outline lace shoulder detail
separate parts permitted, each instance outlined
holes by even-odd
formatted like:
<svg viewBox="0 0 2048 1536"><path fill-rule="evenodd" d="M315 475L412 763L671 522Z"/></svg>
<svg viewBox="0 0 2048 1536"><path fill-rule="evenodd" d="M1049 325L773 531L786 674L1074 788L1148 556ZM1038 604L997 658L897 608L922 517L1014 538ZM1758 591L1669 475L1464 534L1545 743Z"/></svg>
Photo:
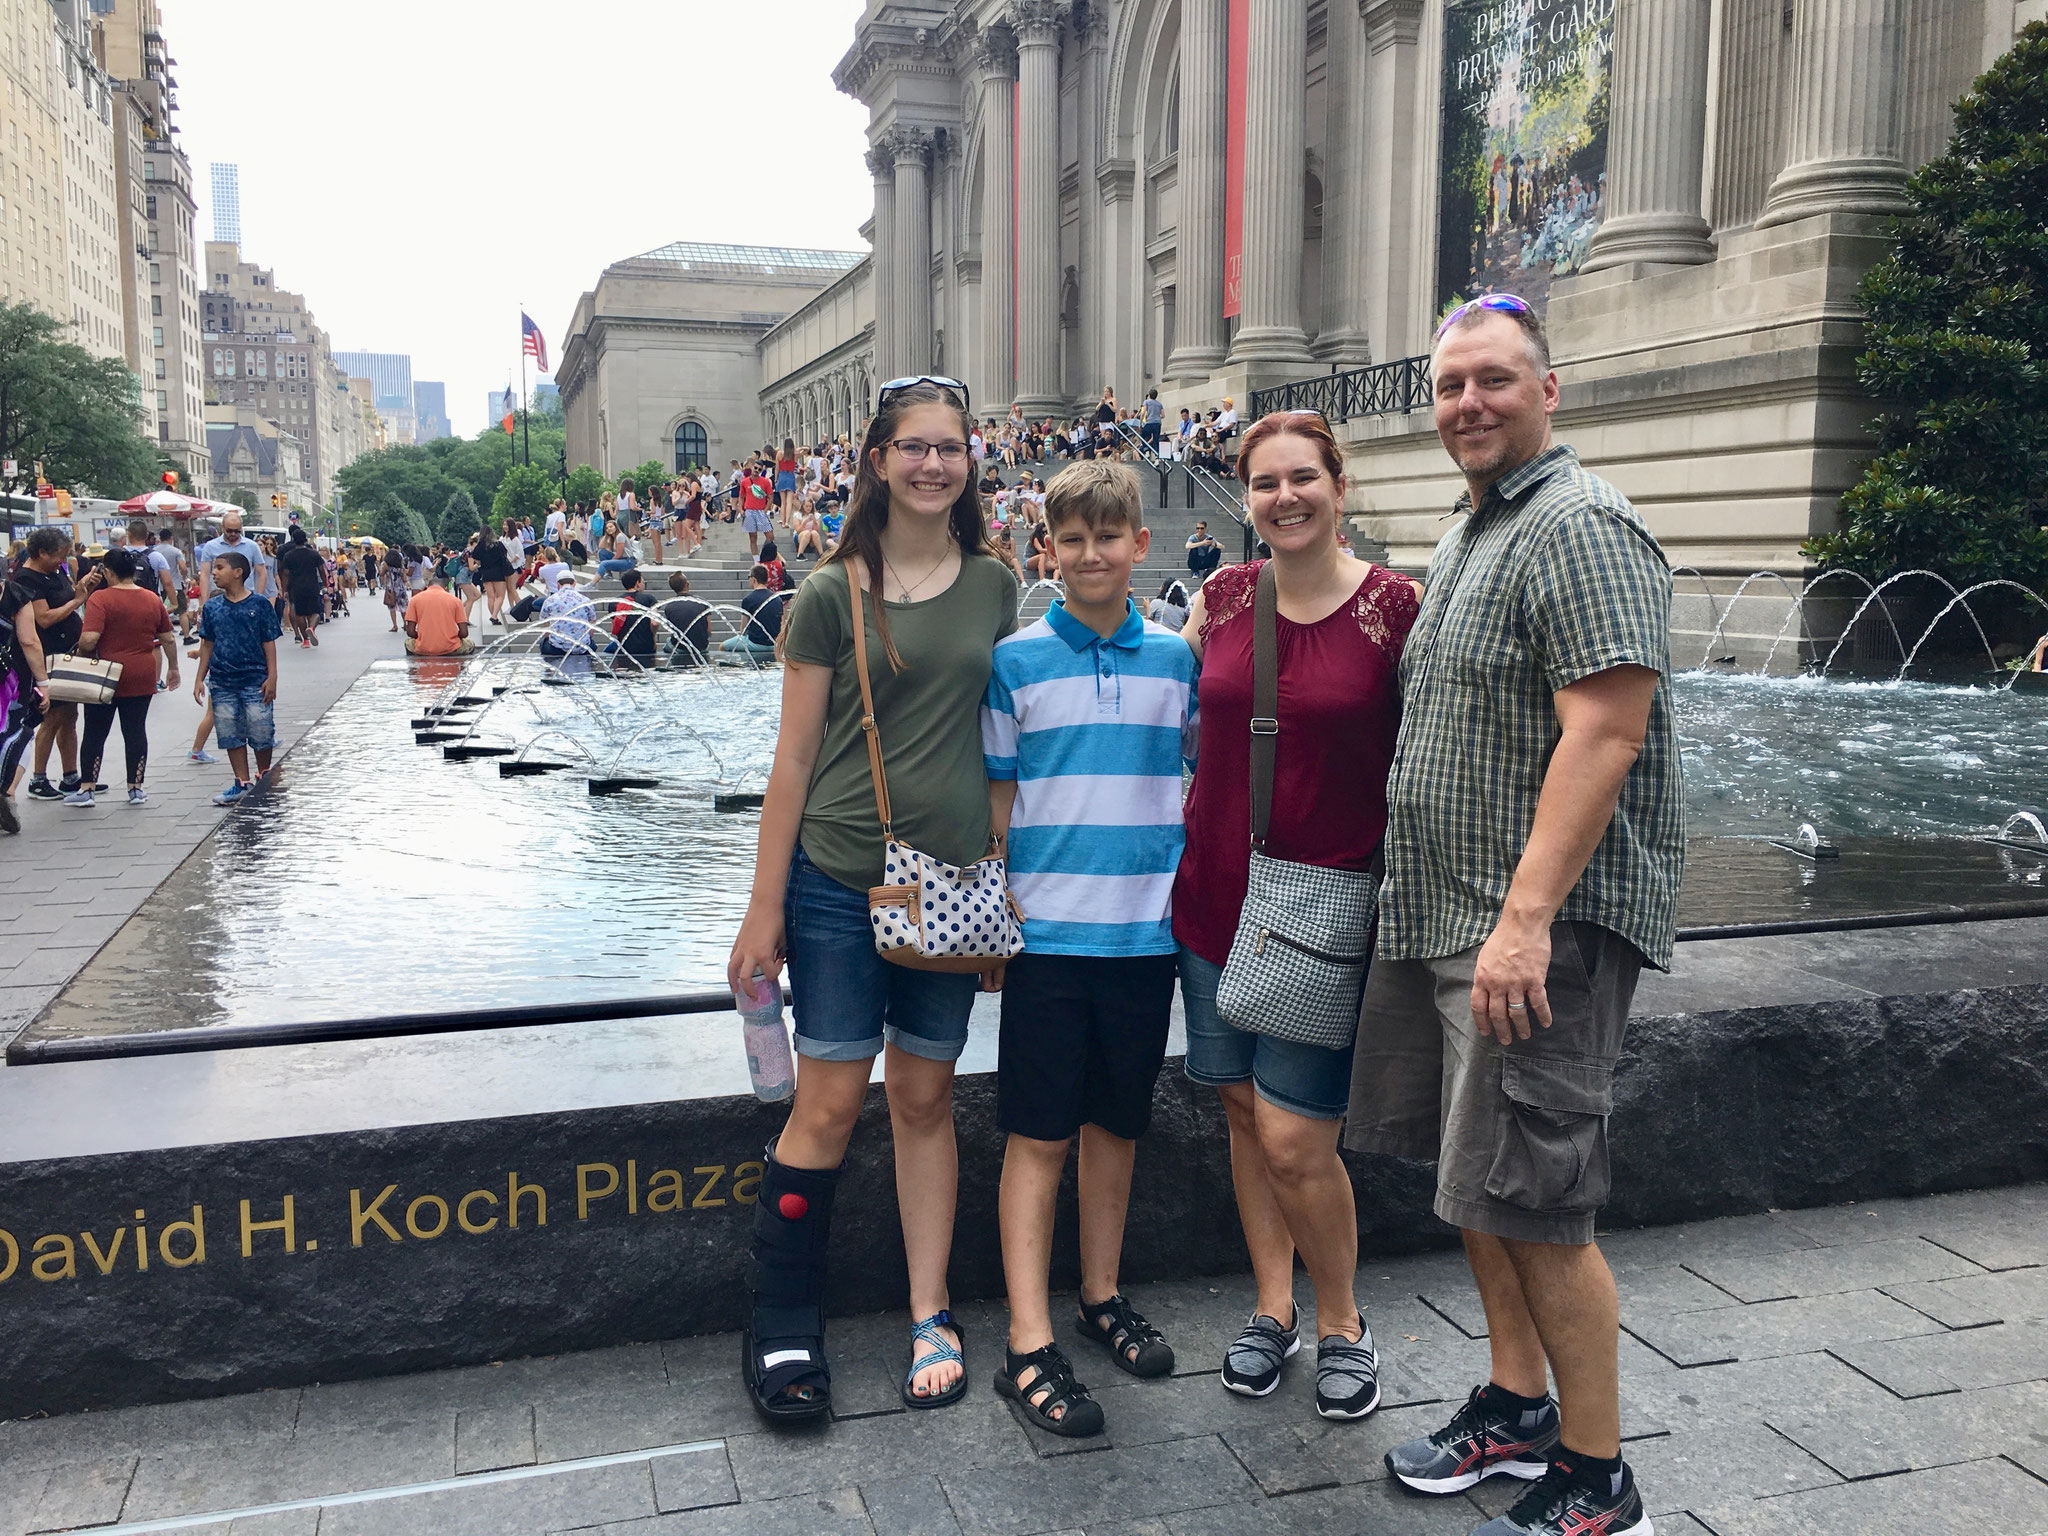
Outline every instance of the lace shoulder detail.
<svg viewBox="0 0 2048 1536"><path fill-rule="evenodd" d="M1220 567L1202 586L1205 615L1199 636L1205 647L1211 630L1221 624L1227 624L1252 608L1256 591L1257 577L1264 560Z"/></svg>
<svg viewBox="0 0 2048 1536"><path fill-rule="evenodd" d="M1372 576L1362 585L1353 601L1354 615L1365 638L1383 650L1393 660L1398 660L1407 636L1419 614L1419 599L1410 580L1382 567L1375 567Z"/></svg>

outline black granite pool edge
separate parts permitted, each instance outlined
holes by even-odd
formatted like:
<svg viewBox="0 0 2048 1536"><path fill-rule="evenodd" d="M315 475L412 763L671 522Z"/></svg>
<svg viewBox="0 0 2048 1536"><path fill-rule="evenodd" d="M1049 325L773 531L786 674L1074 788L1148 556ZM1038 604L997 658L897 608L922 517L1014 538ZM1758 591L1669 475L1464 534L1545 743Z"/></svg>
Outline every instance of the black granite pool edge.
<svg viewBox="0 0 2048 1536"><path fill-rule="evenodd" d="M729 1329L743 1317L745 1244L761 1149L783 1114L748 1097L727 1097L16 1164L0 1174L0 1416L71 1411L408 1372ZM2006 1184L2048 1177L2048 986L2019 986L1637 1018L1618 1071L1613 1133L1615 1192L1604 1217L1615 1228ZM1169 1066L1157 1093L1154 1131L1140 1150L1125 1273L1133 1281L1243 1270L1247 1262L1231 1201L1226 1134L1216 1099ZM837 1204L830 1304L841 1315L900 1305L905 1284L882 1095L867 1102ZM1001 1295L994 1211L1001 1150L989 1073L959 1079L960 1211L951 1278L959 1299ZM1428 1165L1358 1156L1351 1163L1365 1257L1450 1245L1455 1235L1430 1214ZM1069 1281L1076 1264L1069 1197L1055 1262Z"/></svg>

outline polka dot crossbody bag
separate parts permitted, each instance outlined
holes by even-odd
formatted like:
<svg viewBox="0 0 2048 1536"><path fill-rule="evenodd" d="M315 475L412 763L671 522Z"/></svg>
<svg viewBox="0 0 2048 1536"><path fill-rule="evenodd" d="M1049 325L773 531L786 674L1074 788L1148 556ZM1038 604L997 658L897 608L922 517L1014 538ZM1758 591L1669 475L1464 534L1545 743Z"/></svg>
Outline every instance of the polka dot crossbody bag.
<svg viewBox="0 0 2048 1536"><path fill-rule="evenodd" d="M862 724L885 847L883 883L868 890L869 912L876 950L888 961L914 969L955 972L985 972L1023 950L1022 915L1008 889L1002 840L992 836L988 855L973 864L955 865L919 851L894 836L892 812L869 677L860 567L858 561L845 562L851 603L855 663L863 704Z"/></svg>

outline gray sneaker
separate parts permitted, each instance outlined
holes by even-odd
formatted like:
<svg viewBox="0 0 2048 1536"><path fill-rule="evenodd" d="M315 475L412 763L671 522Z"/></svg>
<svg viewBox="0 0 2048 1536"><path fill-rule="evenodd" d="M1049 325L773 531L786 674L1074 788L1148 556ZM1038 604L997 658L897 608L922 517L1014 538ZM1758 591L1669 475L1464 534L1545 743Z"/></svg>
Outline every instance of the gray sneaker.
<svg viewBox="0 0 2048 1536"><path fill-rule="evenodd" d="M1353 1420L1363 1418L1375 1410L1380 1403L1379 1362L1370 1327L1365 1327L1358 1343L1341 1334L1328 1335L1319 1341L1316 1368L1316 1413L1327 1419Z"/></svg>
<svg viewBox="0 0 2048 1536"><path fill-rule="evenodd" d="M1228 1350L1221 1374L1222 1385L1234 1393L1261 1398L1271 1394L1277 1387L1284 1362L1300 1351L1301 1343L1297 1327L1294 1323L1284 1328L1271 1316L1255 1314Z"/></svg>

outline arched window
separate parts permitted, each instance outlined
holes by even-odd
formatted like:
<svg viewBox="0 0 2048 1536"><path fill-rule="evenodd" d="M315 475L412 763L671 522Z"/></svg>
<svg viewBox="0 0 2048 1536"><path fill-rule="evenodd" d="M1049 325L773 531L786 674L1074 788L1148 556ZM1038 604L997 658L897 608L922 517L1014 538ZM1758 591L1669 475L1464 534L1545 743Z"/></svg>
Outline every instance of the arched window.
<svg viewBox="0 0 2048 1536"><path fill-rule="evenodd" d="M674 467L678 472L708 464L708 438L703 425L693 421L685 421L676 428L674 443Z"/></svg>

